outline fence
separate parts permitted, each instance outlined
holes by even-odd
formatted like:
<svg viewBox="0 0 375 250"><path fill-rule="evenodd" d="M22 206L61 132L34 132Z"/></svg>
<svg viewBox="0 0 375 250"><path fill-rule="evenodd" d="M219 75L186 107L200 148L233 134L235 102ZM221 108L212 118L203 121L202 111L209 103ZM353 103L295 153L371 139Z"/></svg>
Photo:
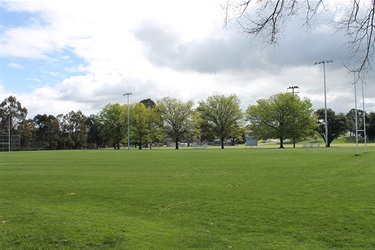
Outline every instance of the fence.
<svg viewBox="0 0 375 250"><path fill-rule="evenodd" d="M0 152L9 151L18 151L21 149L20 145L21 147L20 139L21 139L19 135L12 135L7 134L3 135L0 135Z"/></svg>

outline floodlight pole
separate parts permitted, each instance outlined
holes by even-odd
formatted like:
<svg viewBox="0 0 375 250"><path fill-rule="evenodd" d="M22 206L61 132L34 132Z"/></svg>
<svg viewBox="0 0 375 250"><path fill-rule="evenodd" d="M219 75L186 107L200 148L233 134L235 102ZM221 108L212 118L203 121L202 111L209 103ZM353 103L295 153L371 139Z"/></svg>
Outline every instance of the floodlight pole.
<svg viewBox="0 0 375 250"><path fill-rule="evenodd" d="M11 115L9 112L8 125L8 152L12 151L11 150Z"/></svg>
<svg viewBox="0 0 375 250"><path fill-rule="evenodd" d="M359 155L358 152L358 122L357 105L357 90L356 92L357 86L355 76L355 72L354 75L354 87L355 103L355 129L356 145L356 151L355 155L357 156Z"/></svg>
<svg viewBox="0 0 375 250"><path fill-rule="evenodd" d="M287 91L291 89L292 91L293 97L295 93L298 94L299 92L299 86L291 86L287 88ZM295 146L296 142L295 137L293 137L293 148L295 148ZM293 116L294 114L294 109L293 111Z"/></svg>
<svg viewBox="0 0 375 250"><path fill-rule="evenodd" d="M365 154L367 152L366 137L366 120L365 116L366 117L365 107L364 90L364 82L362 78L362 95L363 111L363 124L364 140L364 150Z"/></svg>
<svg viewBox="0 0 375 250"><path fill-rule="evenodd" d="M129 96L133 93L126 93L124 94L123 95L123 96L127 96L128 110L128 120L127 118L128 122L128 150L130 150L130 118L129 120L130 116L130 111L129 100Z"/></svg>
<svg viewBox="0 0 375 250"><path fill-rule="evenodd" d="M323 63L324 73L324 93L325 111L325 136L326 146L327 148L329 144L328 141L328 126L327 111L327 107L326 90L326 63L331 63L334 61L330 60L325 60L316 62L315 63L314 65Z"/></svg>

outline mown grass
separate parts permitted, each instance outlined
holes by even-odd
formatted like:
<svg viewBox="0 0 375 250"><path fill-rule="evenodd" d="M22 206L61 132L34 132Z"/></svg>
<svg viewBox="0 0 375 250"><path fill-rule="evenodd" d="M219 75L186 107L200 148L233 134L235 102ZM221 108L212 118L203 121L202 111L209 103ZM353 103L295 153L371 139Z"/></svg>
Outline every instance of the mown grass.
<svg viewBox="0 0 375 250"><path fill-rule="evenodd" d="M326 248L357 249L375 249L375 160L374 145L368 148L368 153L354 156L354 147L338 147L332 148L311 148L283 149L267 148L211 150L119 150L13 152L0 154L0 249L223 249L322 249Z"/></svg>

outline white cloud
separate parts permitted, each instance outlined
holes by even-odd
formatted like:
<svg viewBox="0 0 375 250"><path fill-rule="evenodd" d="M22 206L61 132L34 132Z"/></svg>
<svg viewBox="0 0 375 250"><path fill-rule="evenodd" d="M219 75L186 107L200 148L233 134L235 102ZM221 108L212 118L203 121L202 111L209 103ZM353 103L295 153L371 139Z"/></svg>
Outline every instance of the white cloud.
<svg viewBox="0 0 375 250"><path fill-rule="evenodd" d="M186 100L192 99L196 101L202 100L213 94L236 94L240 97L244 111L249 104L255 104L256 98L267 98L272 95L284 91L291 85L299 85L301 89L300 96L307 96L313 101L315 109L322 107L323 68L312 65L316 60L331 59L335 60L334 64L327 66L328 100L331 108L345 112L352 107L350 83L346 77L346 72L340 61L346 53L341 47L344 38L333 36L323 23L311 30L301 29L300 23L291 23L279 45L261 50L259 43L229 27L220 30L223 20L220 4L224 1L216 0L204 0L176 1L166 0L154 1L146 0L122 2L113 0L105 1L55 1L6 2L5 7L10 11L31 12L33 16L28 25L4 27L2 35L3 57L15 57L24 58L62 65L60 72L43 68L32 76L25 76L24 79L42 79L38 87L30 93L18 93L20 101L28 108L31 116L40 113L55 114L66 113L72 110L81 110L87 114L96 113L108 103L125 103L122 93L133 92L131 100L135 102L147 98L157 99L168 96ZM50 79L62 79L55 85L44 81L38 74L49 75ZM366 95L369 105L374 92L374 85L368 84L369 91ZM77 64L73 64L68 52L82 60ZM3 86L7 92L11 92L11 86ZM16 68L23 64L17 63L9 66ZM64 61L71 63L64 65Z"/></svg>
<svg viewBox="0 0 375 250"><path fill-rule="evenodd" d="M26 78L24 79L28 81L41 82L41 80L37 78Z"/></svg>
<svg viewBox="0 0 375 250"><path fill-rule="evenodd" d="M25 67L21 65L16 63L9 63L9 65L8 66L15 69L22 69Z"/></svg>
<svg viewBox="0 0 375 250"><path fill-rule="evenodd" d="M8 30L3 34L2 52L2 56L15 57L29 58L38 59L46 59L49 57L45 54L52 52L56 48L52 37L48 35L48 30L40 27L29 27L25 28L16 28Z"/></svg>

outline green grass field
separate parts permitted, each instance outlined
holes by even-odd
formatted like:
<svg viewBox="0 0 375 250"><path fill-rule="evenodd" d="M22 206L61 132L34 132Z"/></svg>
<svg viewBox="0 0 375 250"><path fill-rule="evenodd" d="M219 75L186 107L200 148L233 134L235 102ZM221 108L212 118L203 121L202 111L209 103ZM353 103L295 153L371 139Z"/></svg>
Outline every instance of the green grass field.
<svg viewBox="0 0 375 250"><path fill-rule="evenodd" d="M238 148L191 150L186 149L174 150L119 150L49 151L0 153L0 249L249 249L375 249L375 146L369 146L366 155L360 147L360 156L354 156L355 147L335 145L331 148L298 148L294 149L260 148Z"/></svg>

